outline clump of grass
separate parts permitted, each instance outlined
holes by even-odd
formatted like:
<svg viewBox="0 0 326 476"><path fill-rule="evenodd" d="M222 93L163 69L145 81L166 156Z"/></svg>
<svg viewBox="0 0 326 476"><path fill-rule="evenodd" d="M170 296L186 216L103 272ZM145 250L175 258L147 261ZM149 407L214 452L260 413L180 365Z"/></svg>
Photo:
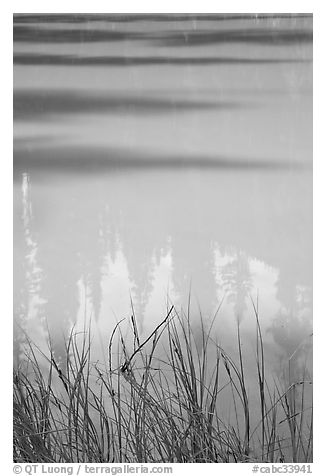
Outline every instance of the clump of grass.
<svg viewBox="0 0 326 476"><path fill-rule="evenodd" d="M202 319L196 333L191 325L190 312L178 312L172 305L163 320L144 341L140 341L135 317L130 318L134 341L130 345L122 332L120 322L114 328L108 347L108 363L92 363L90 331L78 334L72 331L66 345L66 360L59 365L51 349L47 356L29 341L25 362L14 371L14 462L195 462L308 462L312 461L312 412L306 403L306 387L311 383L305 378L286 387L275 381L272 389L266 380L264 348L258 315L258 308L252 303L257 325L256 359L257 375L256 396L260 402L259 416L253 414L246 378L245 365L239 324L237 331L237 356L232 359L212 337L213 321L207 330ZM224 409L226 400L230 403L227 418ZM40 363L42 358L46 365L46 372Z"/></svg>

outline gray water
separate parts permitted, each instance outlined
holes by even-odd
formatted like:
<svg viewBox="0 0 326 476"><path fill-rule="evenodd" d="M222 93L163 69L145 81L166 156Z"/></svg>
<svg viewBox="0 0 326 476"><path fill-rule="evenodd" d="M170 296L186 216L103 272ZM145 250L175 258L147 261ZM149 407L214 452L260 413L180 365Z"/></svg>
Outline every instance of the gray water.
<svg viewBox="0 0 326 476"><path fill-rule="evenodd" d="M236 351L235 332L239 321L246 358L253 359L256 322L250 298L259 301L259 314L271 375L279 375L290 356L299 373L304 361L300 349L309 345L312 326L312 22L311 16L256 18L204 18L148 17L57 18L16 16L14 23L14 321L14 362L22 360L26 333L44 350L49 334L58 359L64 356L64 340L74 325L78 332L89 320L94 338L93 360L106 358L110 333L117 320L131 315L131 299L142 338L146 338L165 316L168 301L186 309L189 293L195 328L201 313L207 326L223 299L215 324L215 333L228 352Z"/></svg>

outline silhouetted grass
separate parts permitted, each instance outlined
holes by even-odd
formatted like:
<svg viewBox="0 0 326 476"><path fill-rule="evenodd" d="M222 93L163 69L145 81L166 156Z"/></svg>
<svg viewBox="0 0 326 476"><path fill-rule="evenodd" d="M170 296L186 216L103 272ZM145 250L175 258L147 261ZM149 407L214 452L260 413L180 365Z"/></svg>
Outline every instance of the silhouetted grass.
<svg viewBox="0 0 326 476"><path fill-rule="evenodd" d="M162 321L145 340L141 343L135 318L131 317L132 341L124 336L120 321L113 330L108 347L108 360L103 364L92 362L90 332L76 333L72 331L66 345L66 360L58 365L51 347L47 356L29 341L25 360L14 372L14 462L21 462L226 462L312 462L312 406L306 400L306 387L311 384L304 372L300 381L286 383L274 382L273 389L266 379L264 347L259 322L257 305L253 304L257 325L256 357L257 377L256 388L249 391L246 381L245 361L242 349L240 325L237 330L236 361L212 337L213 321L207 330L201 315L199 332L194 333L189 312L178 312L172 305ZM260 401L259 416L253 409L250 394ZM222 407L226 398L229 403L228 417ZM290 375L291 357L288 362Z"/></svg>

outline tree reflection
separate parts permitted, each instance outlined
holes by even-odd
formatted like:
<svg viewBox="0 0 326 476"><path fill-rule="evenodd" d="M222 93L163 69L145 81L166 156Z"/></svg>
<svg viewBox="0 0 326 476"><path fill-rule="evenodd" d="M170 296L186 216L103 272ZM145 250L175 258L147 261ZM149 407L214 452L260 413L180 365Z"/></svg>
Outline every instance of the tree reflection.
<svg viewBox="0 0 326 476"><path fill-rule="evenodd" d="M294 300L291 308L282 307L276 316L272 319L272 324L267 330L273 337L281 352L278 352L279 360L279 371L283 379L290 385L301 380L305 372L308 377L311 370L311 362L309 362L309 351L311 350L312 342L311 338L312 334L312 313L311 290L306 287L301 287L297 286Z"/></svg>
<svg viewBox="0 0 326 476"><path fill-rule="evenodd" d="M211 318L218 304L218 290L226 291L235 316L241 321L246 311L246 300L253 287L249 255L279 269L277 293L283 308L274 319L270 332L286 356L291 355L294 346L306 331L305 309L309 307L303 288L298 292L297 282L301 282L309 263L306 257L310 245L308 232L299 233L307 221L308 206L304 210L296 205L294 193L289 195L286 216L295 215L283 234L284 220L278 196L272 193L278 186L281 190L280 201L284 202L286 180L280 183L277 175L262 178L261 174L256 177L224 173L191 172L109 171L102 174L66 174L61 171L34 171L25 184L26 192L22 203L21 190L16 194L15 229L15 318L24 327L31 314L31 296L37 296L34 313L45 332L49 331L57 356L64 355L64 340L79 317L88 319L92 315L97 324L110 328L109 316L105 314L111 305L103 299L111 293L107 288L116 278L110 274L109 265L118 267L117 252L121 252L126 272L120 273L120 282L127 291L123 299L129 304L129 289L132 297L140 332L147 312L150 299L154 294L155 276L161 257L170 251L173 287L185 306L191 288L193 309L195 304L205 318ZM241 200L233 200L225 207L225 196L236 181ZM88 306L84 314L80 292L85 289ZM160 282L162 299L166 298L166 286ZM298 234L302 236L294 251L292 244ZM222 265L216 269L216 253L220 254ZM302 186L304 178L290 182L295 189L297 182ZM254 225L255 221L264 224L264 231ZM262 197L261 203L257 202L257 196ZM293 272L293 255L296 260ZM33 181L33 197L30 192Z"/></svg>
<svg viewBox="0 0 326 476"><path fill-rule="evenodd" d="M228 263L221 267L220 272L224 288L227 293L227 298L228 302L233 304L234 312L235 315L240 322L246 309L246 301L249 295L253 285L252 283L252 279L248 257L243 251L237 250L234 257L232 257Z"/></svg>
<svg viewBox="0 0 326 476"><path fill-rule="evenodd" d="M14 224L14 280L15 282L13 298L14 326L14 337L13 341L14 363L17 365L20 359L24 343L26 339L25 333L27 330L28 324L26 320L28 315L31 319L35 310L35 301L34 297L38 292L41 275L36 263L37 245L33 231L34 219L32 205L32 194L30 177L28 173L24 173L16 179L21 183L20 193L14 196L14 209L19 218Z"/></svg>

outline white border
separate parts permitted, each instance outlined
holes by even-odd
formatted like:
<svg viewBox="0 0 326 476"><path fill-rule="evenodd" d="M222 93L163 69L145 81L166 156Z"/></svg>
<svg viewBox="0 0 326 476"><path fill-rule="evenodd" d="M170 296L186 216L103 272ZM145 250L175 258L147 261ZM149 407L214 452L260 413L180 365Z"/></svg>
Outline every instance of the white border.
<svg viewBox="0 0 326 476"><path fill-rule="evenodd" d="M0 174L0 196L2 229L1 236L1 279L0 288L2 296L2 319L3 323L0 361L1 389L1 462L5 464L4 474L12 474L12 283L12 252L13 248L12 221L12 104L12 13L34 13L38 12L51 13L59 12L66 13L80 12L87 13L217 13L276 12L280 13L293 12L314 14L314 363L314 396L315 404L314 455L313 474L324 474L321 463L326 455L325 444L325 374L324 363L326 359L324 350L325 328L325 313L326 281L324 277L326 264L325 257L325 193L325 158L322 153L324 145L322 141L325 135L324 102L325 77L323 65L325 58L325 42L322 34L326 30L323 2L311 1L278 1L269 2L249 1L245 2L235 1L222 2L201 0L200 2L186 1L159 1L151 2L142 0L113 2L93 0L73 2L60 0L55 2L27 1L14 1L2 8L1 43L2 120L1 135L4 142ZM251 473L250 465L231 465L223 464L223 474ZM179 465L174 474L189 474L190 465ZM205 472L217 471L215 465L205 465ZM195 472L197 465L191 465L191 469Z"/></svg>

